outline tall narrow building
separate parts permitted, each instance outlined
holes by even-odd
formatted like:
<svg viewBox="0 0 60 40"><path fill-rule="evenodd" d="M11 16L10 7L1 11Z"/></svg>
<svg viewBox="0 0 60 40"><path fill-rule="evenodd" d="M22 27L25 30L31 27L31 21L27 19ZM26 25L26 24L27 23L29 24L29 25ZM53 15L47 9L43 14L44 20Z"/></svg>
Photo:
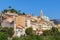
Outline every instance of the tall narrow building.
<svg viewBox="0 0 60 40"><path fill-rule="evenodd" d="M43 12L41 8L40 13L40 17L42 17L43 16Z"/></svg>

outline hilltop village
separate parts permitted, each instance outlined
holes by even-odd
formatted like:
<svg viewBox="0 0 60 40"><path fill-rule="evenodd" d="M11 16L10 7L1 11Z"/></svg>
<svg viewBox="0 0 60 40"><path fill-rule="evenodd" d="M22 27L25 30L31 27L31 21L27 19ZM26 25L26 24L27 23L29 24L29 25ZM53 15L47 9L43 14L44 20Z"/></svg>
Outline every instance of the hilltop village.
<svg viewBox="0 0 60 40"><path fill-rule="evenodd" d="M34 16L30 14L24 14L26 13L20 14L16 11L13 9L9 9L7 10L2 11L2 13L0 15L0 23L2 27L4 27L13 28L14 30L14 36L16 36L20 37L21 35L25 35L26 34L25 31L27 28L32 27L33 29L36 33L36 34L41 35L42 34L44 30L49 30L53 27L57 27L58 28L57 26L59 25L55 25L53 21L50 20L50 18L44 15L43 16L43 11L41 9L40 11L39 15L40 14L39 18L38 16Z"/></svg>

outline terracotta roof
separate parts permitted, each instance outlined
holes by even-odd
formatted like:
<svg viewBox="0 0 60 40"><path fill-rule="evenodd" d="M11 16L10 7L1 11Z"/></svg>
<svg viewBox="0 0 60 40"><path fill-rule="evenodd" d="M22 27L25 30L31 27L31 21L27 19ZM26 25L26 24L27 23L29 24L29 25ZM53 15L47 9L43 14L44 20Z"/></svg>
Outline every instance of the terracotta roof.
<svg viewBox="0 0 60 40"><path fill-rule="evenodd" d="M19 25L17 25L16 28L25 28L23 26Z"/></svg>

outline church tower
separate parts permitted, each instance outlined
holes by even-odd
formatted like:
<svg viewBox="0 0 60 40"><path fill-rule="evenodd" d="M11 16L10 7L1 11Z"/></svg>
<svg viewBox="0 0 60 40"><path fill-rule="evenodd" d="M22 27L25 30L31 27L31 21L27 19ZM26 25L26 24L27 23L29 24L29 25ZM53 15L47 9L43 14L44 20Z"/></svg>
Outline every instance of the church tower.
<svg viewBox="0 0 60 40"><path fill-rule="evenodd" d="M41 9L40 11L40 17L44 16L43 15L43 11Z"/></svg>

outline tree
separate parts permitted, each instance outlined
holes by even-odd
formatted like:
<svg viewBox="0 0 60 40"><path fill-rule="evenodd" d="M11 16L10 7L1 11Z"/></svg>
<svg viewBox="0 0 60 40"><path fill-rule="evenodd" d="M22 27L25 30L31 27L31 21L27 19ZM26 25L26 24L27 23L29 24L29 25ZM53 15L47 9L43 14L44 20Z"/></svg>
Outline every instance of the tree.
<svg viewBox="0 0 60 40"><path fill-rule="evenodd" d="M5 34L2 32L0 32L0 40L8 40L8 39L6 35L7 34Z"/></svg>
<svg viewBox="0 0 60 40"><path fill-rule="evenodd" d="M23 14L24 15L25 15L24 11Z"/></svg>
<svg viewBox="0 0 60 40"><path fill-rule="evenodd" d="M10 6L8 8L10 9L5 9L1 12L3 13L7 13L9 11L12 13L18 13L18 11L14 9Z"/></svg>
<svg viewBox="0 0 60 40"><path fill-rule="evenodd" d="M30 26L30 28L27 28L25 31L27 35L32 35L33 34L33 30Z"/></svg>
<svg viewBox="0 0 60 40"><path fill-rule="evenodd" d="M43 31L43 36L51 36L52 35L51 30L47 30Z"/></svg>
<svg viewBox="0 0 60 40"><path fill-rule="evenodd" d="M10 6L7 8L11 9L13 7Z"/></svg>
<svg viewBox="0 0 60 40"><path fill-rule="evenodd" d="M8 36L11 37L12 37L12 36L14 33L13 28L8 28L7 31Z"/></svg>
<svg viewBox="0 0 60 40"><path fill-rule="evenodd" d="M54 40L56 39L52 36L42 36L43 39L41 40Z"/></svg>
<svg viewBox="0 0 60 40"><path fill-rule="evenodd" d="M11 40L22 40L22 38L15 37Z"/></svg>
<svg viewBox="0 0 60 40"><path fill-rule="evenodd" d="M52 30L51 28L53 35L58 36L56 35L60 36L60 31L59 33L58 28L54 27L52 27Z"/></svg>
<svg viewBox="0 0 60 40"><path fill-rule="evenodd" d="M9 28L6 27L2 28L1 32L4 32L8 37L12 37L12 36L14 33L13 28Z"/></svg>
<svg viewBox="0 0 60 40"><path fill-rule="evenodd" d="M1 12L3 13L7 13L8 11L9 10L5 9Z"/></svg>
<svg viewBox="0 0 60 40"><path fill-rule="evenodd" d="M1 23L0 25L0 31L2 28Z"/></svg>
<svg viewBox="0 0 60 40"><path fill-rule="evenodd" d="M21 10L18 10L18 14L17 12L18 15L22 15Z"/></svg>

